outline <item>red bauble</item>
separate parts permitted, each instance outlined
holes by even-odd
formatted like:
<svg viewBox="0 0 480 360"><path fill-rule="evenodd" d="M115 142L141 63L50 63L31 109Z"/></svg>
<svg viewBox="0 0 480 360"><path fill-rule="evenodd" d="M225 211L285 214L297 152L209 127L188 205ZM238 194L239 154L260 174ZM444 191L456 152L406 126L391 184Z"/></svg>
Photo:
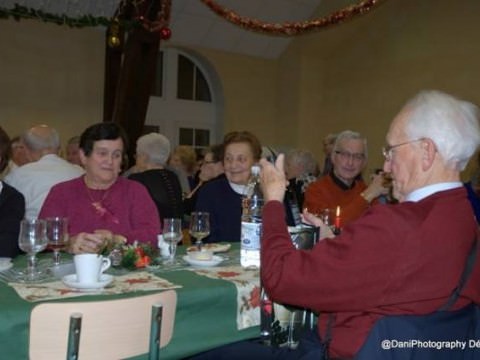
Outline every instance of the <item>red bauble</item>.
<svg viewBox="0 0 480 360"><path fill-rule="evenodd" d="M160 30L160 35L161 39L166 40L170 39L172 33L171 32L170 28L166 27L162 27Z"/></svg>

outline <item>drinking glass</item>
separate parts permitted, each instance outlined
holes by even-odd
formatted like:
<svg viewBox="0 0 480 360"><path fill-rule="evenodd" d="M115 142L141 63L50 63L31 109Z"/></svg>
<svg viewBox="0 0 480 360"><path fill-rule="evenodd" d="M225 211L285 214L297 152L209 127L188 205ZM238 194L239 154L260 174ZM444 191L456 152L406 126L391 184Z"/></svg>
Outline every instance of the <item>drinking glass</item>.
<svg viewBox="0 0 480 360"><path fill-rule="evenodd" d="M322 210L319 216L326 226L331 226L332 224L331 214L331 210L327 208L326 208Z"/></svg>
<svg viewBox="0 0 480 360"><path fill-rule="evenodd" d="M37 268L37 263L36 254L46 248L48 243L48 240L46 232L46 221L38 219L23 219L20 224L19 240L18 241L20 249L27 253L28 259L28 264L24 274L23 280L27 282L32 282L41 279L42 273Z"/></svg>
<svg viewBox="0 0 480 360"><path fill-rule="evenodd" d="M191 212L190 224L189 229L190 235L196 239L195 245L200 249L203 244L202 239L208 236L210 233L209 212Z"/></svg>
<svg viewBox="0 0 480 360"><path fill-rule="evenodd" d="M166 263L171 264L175 264L175 256L178 242L182 239L182 232L181 219L177 218L165 218L163 222L163 238L166 243L169 244L169 256Z"/></svg>
<svg viewBox="0 0 480 360"><path fill-rule="evenodd" d="M64 249L67 243L68 239L68 218L59 217L46 218L47 235L48 239L48 246L53 252L53 261L55 266L58 266L60 263L60 251Z"/></svg>

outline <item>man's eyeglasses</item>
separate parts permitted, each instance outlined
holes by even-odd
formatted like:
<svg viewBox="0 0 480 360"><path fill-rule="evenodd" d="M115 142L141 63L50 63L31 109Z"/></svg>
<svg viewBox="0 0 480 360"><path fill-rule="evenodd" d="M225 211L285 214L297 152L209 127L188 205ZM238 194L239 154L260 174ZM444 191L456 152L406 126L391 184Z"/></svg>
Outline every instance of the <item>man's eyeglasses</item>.
<svg viewBox="0 0 480 360"><path fill-rule="evenodd" d="M382 148L382 152L384 157L386 161L390 161L392 157L392 150L398 147L415 142L422 141L426 138L420 138L418 139L408 141L393 145L388 145Z"/></svg>
<svg viewBox="0 0 480 360"><path fill-rule="evenodd" d="M340 158L344 160L348 160L353 159L353 161L355 161L359 162L364 160L365 159L365 155L362 153L352 153L344 151L340 151L336 150L338 151L334 151Z"/></svg>

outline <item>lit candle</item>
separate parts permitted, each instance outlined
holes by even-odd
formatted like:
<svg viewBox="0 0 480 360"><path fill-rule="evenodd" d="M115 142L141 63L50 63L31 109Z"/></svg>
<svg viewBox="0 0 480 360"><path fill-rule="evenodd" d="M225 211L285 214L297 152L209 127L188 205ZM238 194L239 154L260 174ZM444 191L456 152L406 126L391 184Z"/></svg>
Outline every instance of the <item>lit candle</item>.
<svg viewBox="0 0 480 360"><path fill-rule="evenodd" d="M334 225L336 229L340 230L341 226L340 208L340 206L337 206L336 208L336 212L335 221Z"/></svg>

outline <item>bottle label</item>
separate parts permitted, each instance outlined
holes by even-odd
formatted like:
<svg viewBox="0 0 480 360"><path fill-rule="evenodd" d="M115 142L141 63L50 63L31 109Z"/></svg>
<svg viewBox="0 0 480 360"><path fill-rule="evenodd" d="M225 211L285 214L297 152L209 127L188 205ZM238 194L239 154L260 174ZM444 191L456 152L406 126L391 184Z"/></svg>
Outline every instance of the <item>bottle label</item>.
<svg viewBox="0 0 480 360"><path fill-rule="evenodd" d="M242 222L241 227L241 248L248 250L260 250L260 242L262 223Z"/></svg>

